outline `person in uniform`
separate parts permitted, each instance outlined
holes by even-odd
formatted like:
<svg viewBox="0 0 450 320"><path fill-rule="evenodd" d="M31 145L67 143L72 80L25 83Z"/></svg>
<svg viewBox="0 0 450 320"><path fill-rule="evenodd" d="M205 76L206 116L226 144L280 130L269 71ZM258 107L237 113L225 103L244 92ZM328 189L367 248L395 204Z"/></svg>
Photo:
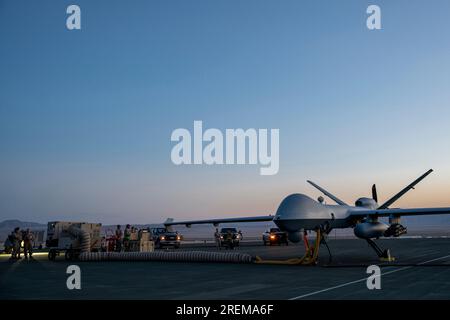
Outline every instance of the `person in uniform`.
<svg viewBox="0 0 450 320"><path fill-rule="evenodd" d="M24 248L24 255L26 259L28 258L32 258L32 254L33 242L34 238L33 233L29 230L31 229L27 229L23 234Z"/></svg>
<svg viewBox="0 0 450 320"><path fill-rule="evenodd" d="M116 248L115 248L117 252L120 252L122 249L122 239L123 235L120 224L119 226L118 224L115 233L115 240Z"/></svg>
<svg viewBox="0 0 450 320"><path fill-rule="evenodd" d="M129 224L127 224L125 229L124 231L124 235L123 239L124 249L125 251L129 251L130 249L130 244L131 232L131 228Z"/></svg>
<svg viewBox="0 0 450 320"><path fill-rule="evenodd" d="M217 227L214 234L214 236L217 249L220 249L220 233Z"/></svg>
<svg viewBox="0 0 450 320"><path fill-rule="evenodd" d="M12 257L16 259L21 259L20 254L21 249L22 235L19 227L16 227L13 232L13 246Z"/></svg>

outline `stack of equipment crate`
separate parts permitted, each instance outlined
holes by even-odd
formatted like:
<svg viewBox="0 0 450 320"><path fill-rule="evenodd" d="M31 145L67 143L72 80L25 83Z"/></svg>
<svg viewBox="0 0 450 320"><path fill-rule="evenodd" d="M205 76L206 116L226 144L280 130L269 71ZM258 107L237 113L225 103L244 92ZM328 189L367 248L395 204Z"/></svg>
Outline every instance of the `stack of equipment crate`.
<svg viewBox="0 0 450 320"><path fill-rule="evenodd" d="M142 252L153 252L154 250L154 243L152 240L150 233L147 229L143 229L139 231L139 251Z"/></svg>

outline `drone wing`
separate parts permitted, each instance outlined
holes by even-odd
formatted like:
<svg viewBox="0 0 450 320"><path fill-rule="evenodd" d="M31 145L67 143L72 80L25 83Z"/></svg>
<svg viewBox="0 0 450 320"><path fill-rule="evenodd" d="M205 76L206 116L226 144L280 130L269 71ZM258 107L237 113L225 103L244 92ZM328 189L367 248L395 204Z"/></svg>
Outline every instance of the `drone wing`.
<svg viewBox="0 0 450 320"><path fill-rule="evenodd" d="M351 213L351 217L357 218L370 217L382 217L393 216L397 217L402 216L410 216L429 215L450 214L450 207L441 207L439 208L421 208L399 209L387 209L365 210L361 210L355 211Z"/></svg>
<svg viewBox="0 0 450 320"><path fill-rule="evenodd" d="M179 221L175 221L169 218L164 223L165 227L176 225L184 225L188 227L194 224L212 224L216 226L222 223L233 223L254 222L269 221L273 221L274 215L268 215L266 216L241 217L234 218L212 219L199 220Z"/></svg>

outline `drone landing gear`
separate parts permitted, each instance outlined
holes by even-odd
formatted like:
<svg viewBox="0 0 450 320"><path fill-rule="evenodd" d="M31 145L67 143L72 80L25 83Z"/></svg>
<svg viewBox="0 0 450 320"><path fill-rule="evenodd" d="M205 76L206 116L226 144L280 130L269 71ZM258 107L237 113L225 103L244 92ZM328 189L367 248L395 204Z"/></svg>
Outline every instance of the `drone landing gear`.
<svg viewBox="0 0 450 320"><path fill-rule="evenodd" d="M322 244L324 244L326 246L329 256L328 264L331 264L332 262L332 256L331 251L326 240L325 235L322 239Z"/></svg>
<svg viewBox="0 0 450 320"><path fill-rule="evenodd" d="M305 231L303 239L305 247L305 252L304 256L300 258L296 258L285 260L264 260L257 256L255 262L255 263L260 264L269 264L292 265L316 265L318 257L320 245L322 242L322 233L321 229L316 229L316 238L313 246L310 245L308 240L306 231Z"/></svg>
<svg viewBox="0 0 450 320"><path fill-rule="evenodd" d="M381 261L387 262L391 262L395 260L395 257L391 256L390 251L389 249L382 250L374 241L370 239L366 239L367 243L372 247L377 254Z"/></svg>
<svg viewBox="0 0 450 320"><path fill-rule="evenodd" d="M304 233L304 237L303 237L305 248L305 254L301 259L300 257L301 263L299 264L308 265L316 265L318 257L320 245L324 239L323 236L322 231L321 229L317 229L315 230L316 234L316 239L313 246L310 245L308 239L306 230Z"/></svg>

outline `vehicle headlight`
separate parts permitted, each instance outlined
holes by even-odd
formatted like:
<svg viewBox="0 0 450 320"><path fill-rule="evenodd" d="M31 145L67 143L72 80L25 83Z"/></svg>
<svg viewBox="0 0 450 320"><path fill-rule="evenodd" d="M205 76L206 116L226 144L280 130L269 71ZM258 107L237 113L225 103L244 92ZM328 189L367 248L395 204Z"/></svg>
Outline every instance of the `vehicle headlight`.
<svg viewBox="0 0 450 320"><path fill-rule="evenodd" d="M181 240L181 237L179 236L176 237L177 240Z"/></svg>
<svg viewBox="0 0 450 320"><path fill-rule="evenodd" d="M160 240L165 240L165 236L160 236Z"/></svg>
<svg viewBox="0 0 450 320"><path fill-rule="evenodd" d="M270 239L275 239L277 237L274 235L270 235Z"/></svg>
<svg viewBox="0 0 450 320"><path fill-rule="evenodd" d="M223 239L223 236L220 236L220 239Z"/></svg>

